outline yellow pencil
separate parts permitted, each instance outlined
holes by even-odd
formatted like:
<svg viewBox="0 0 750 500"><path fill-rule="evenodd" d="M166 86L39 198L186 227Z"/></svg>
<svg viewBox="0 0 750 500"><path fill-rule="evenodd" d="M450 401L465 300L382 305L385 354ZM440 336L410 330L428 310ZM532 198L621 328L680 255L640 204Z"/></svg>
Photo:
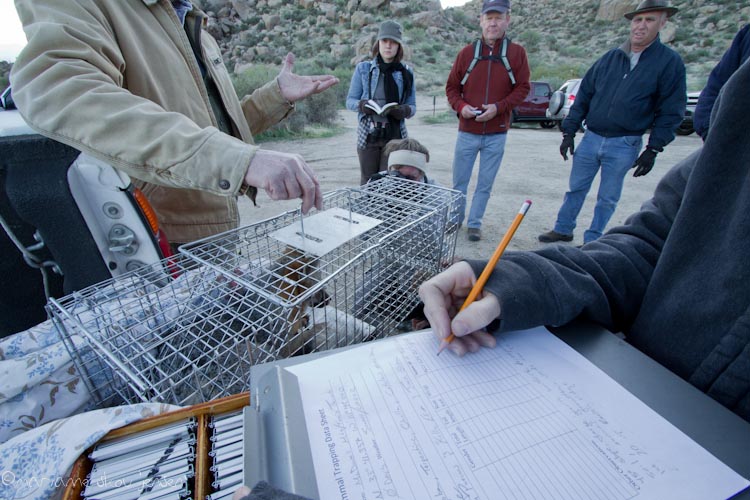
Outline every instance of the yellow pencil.
<svg viewBox="0 0 750 500"><path fill-rule="evenodd" d="M465 300L459 311L460 312L469 306L477 298L506 248L531 205L531 200L526 200L523 204L503 238L498 245L490 259ZM455 338L452 332L440 344L437 354L439 355Z"/></svg>

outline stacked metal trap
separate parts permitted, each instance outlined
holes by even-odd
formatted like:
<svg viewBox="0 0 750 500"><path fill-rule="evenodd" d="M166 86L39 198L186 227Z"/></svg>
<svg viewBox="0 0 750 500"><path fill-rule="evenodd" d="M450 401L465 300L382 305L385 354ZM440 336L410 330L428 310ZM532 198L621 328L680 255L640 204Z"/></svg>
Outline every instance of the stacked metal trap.
<svg viewBox="0 0 750 500"><path fill-rule="evenodd" d="M324 209L303 219L298 210L182 247L180 256L50 302L48 306L89 389L101 406L146 401L191 404L247 390L251 365L367 341L394 333L399 325L418 304L417 286L449 265L455 249L459 192L440 187L388 177L362 187L337 190L324 196ZM326 247L325 224L312 225L317 216L351 230L351 234L334 246Z"/></svg>

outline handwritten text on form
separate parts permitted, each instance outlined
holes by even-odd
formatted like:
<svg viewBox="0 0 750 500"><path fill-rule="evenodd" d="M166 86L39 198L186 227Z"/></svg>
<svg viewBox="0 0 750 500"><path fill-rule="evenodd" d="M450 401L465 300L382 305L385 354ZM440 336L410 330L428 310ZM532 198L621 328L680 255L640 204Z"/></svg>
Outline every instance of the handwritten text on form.
<svg viewBox="0 0 750 500"><path fill-rule="evenodd" d="M449 353L435 357L437 342L430 332L400 336L287 368L298 377L321 499L533 499L726 498L749 484L646 406L584 358L543 328L501 335L497 347L459 358Z"/></svg>

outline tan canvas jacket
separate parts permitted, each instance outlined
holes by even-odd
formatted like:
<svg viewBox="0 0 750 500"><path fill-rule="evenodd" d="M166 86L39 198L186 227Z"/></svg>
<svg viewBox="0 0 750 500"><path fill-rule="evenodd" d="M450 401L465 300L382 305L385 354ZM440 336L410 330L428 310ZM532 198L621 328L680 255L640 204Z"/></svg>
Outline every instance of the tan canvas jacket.
<svg viewBox="0 0 750 500"><path fill-rule="evenodd" d="M190 42L169 0L16 0L16 6L29 43L15 61L11 77L14 100L27 123L38 132L106 161L130 175L149 197L171 242L188 242L238 226L237 194L255 150L252 136L283 119L293 109L283 98L275 80L239 102L215 40L202 29L201 41L203 58L216 83L232 122L236 138L220 132ZM205 16L195 9L188 14L188 22L205 23Z"/></svg>

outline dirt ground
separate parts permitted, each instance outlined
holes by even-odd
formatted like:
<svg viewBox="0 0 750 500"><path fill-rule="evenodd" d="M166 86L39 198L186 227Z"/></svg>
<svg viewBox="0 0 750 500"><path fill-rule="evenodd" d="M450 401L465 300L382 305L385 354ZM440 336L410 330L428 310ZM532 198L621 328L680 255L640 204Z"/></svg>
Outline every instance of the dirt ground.
<svg viewBox="0 0 750 500"><path fill-rule="evenodd" d="M541 129L537 124L526 124L519 128L514 128L509 132L504 156L483 221L482 229L483 237L480 242L467 241L465 225L460 231L456 248L456 256L466 258L488 258L504 234L524 200L531 199L533 204L508 249L533 249L543 245L536 240L539 234L552 228L566 188L571 161L564 162L559 153L561 134L557 129ZM267 149L300 153L318 174L324 193L348 186L357 186L359 181L359 169L356 151L356 113L341 110L339 119L346 132L333 138L298 141L265 142L261 146ZM422 118L448 109L445 100L438 97L433 108L433 97L418 99L418 113L406 123L409 135L423 143L430 151L429 176L445 187L452 187L451 167L457 127L457 123L431 125L423 123ZM608 227L620 224L649 198L662 175L673 165L700 147L702 143L696 133L689 136L678 136L657 158L655 168L646 176L638 178L627 176L619 205ZM260 207L254 207L247 198L240 201L241 224L247 225L299 207L299 201L272 201L262 193L258 197ZM583 232L591 221L598 183L597 178L580 215L572 246L581 244ZM468 193L470 200L475 186L477 164Z"/></svg>

